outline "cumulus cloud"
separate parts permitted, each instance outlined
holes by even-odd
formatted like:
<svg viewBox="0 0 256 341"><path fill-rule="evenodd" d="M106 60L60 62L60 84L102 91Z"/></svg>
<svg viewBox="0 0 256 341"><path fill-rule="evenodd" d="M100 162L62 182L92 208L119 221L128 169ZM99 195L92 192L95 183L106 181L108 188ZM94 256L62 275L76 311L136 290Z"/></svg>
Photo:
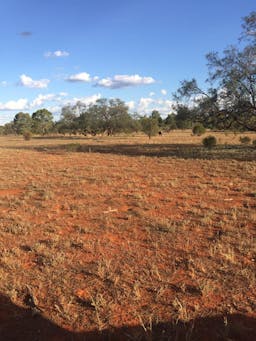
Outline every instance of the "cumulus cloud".
<svg viewBox="0 0 256 341"><path fill-rule="evenodd" d="M155 92L150 92L149 95L151 97L153 97L155 94Z"/></svg>
<svg viewBox="0 0 256 341"><path fill-rule="evenodd" d="M116 75L112 77L103 78L98 80L95 84L95 86L103 87L113 89L117 89L132 86L147 85L155 83L155 80L151 77L143 77L139 75L135 74L136 75Z"/></svg>
<svg viewBox="0 0 256 341"><path fill-rule="evenodd" d="M82 103L86 105L94 104L97 100L101 98L101 94L95 94L90 96L84 97L76 97L69 99L60 99L55 102L53 102L50 106L46 106L47 109L54 114L57 118L58 120L57 114L61 113L62 108L67 105L74 105L78 102Z"/></svg>
<svg viewBox="0 0 256 341"><path fill-rule="evenodd" d="M41 107L42 105L46 106L46 108L52 112L56 113L61 112L62 107L66 105L74 105L78 102L80 102L86 105L89 105L94 103L99 99L101 98L101 94L96 94L89 96L81 97L65 98L63 97L67 97L68 93L61 93L57 94L53 94L39 95L30 103L30 108ZM44 104L48 102L51 102L47 105Z"/></svg>
<svg viewBox="0 0 256 341"><path fill-rule="evenodd" d="M44 95L40 94L30 103L30 106L31 108L36 107L42 106L45 102L54 100L55 99L55 95L53 94L48 94Z"/></svg>
<svg viewBox="0 0 256 341"><path fill-rule="evenodd" d="M70 82L90 82L92 80L90 74L86 72L82 72L82 73L75 74L68 77L66 80Z"/></svg>
<svg viewBox="0 0 256 341"><path fill-rule="evenodd" d="M56 58L63 57L67 57L71 54L69 52L60 50L57 50L52 52L50 51L47 52L43 55L47 58Z"/></svg>
<svg viewBox="0 0 256 341"><path fill-rule="evenodd" d="M161 89L161 94L165 96L166 94L167 96L167 90L163 89Z"/></svg>
<svg viewBox="0 0 256 341"><path fill-rule="evenodd" d="M89 105L94 103L99 99L101 98L101 94L97 93L99 94L90 95L92 96L73 98L70 102L69 100L68 103L74 104L78 102L80 102L86 105Z"/></svg>
<svg viewBox="0 0 256 341"><path fill-rule="evenodd" d="M11 100L4 103L0 102L0 109L1 113L0 118L0 124L5 124L6 122L10 122L13 118L13 114L11 111L15 112L22 111L32 112L43 107L47 109L53 113L56 119L59 119L58 115L61 113L61 109L66 105L73 105L79 102L83 103L86 105L94 104L97 100L101 98L101 94L94 94L90 96L84 97L79 97L67 98L68 94L64 92L61 92L56 94L40 94L31 100L23 98L16 100Z"/></svg>
<svg viewBox="0 0 256 341"><path fill-rule="evenodd" d="M159 111L162 115L166 116L167 115L173 110L173 106L175 102L170 100L166 100L148 97L143 97L138 100L138 101L134 103L134 107L132 109L142 115L146 115L150 114L153 110L155 110Z"/></svg>
<svg viewBox="0 0 256 341"><path fill-rule="evenodd" d="M5 103L1 103L0 101L0 109L1 111L18 110L25 110L28 106L28 100L24 98L21 98L16 101L14 100L9 101Z"/></svg>
<svg viewBox="0 0 256 341"><path fill-rule="evenodd" d="M50 80L46 79L36 80L34 80L30 77L24 74L23 73L20 77L20 84L23 86L30 88L47 88L48 84L49 84Z"/></svg>
<svg viewBox="0 0 256 341"><path fill-rule="evenodd" d="M151 77L143 77L139 75L135 74L136 75L115 75L112 77L101 78L97 76L92 77L89 73L85 72L81 72L81 73L74 74L69 76L66 80L66 81L73 82L82 82L86 83L91 82L97 87L102 87L110 89L116 89L123 88L131 86L147 85L155 83L155 80Z"/></svg>
<svg viewBox="0 0 256 341"><path fill-rule="evenodd" d="M144 113L146 113L148 110L151 104L155 102L154 101L152 98L143 98L143 97L139 100L138 107L138 111Z"/></svg>
<svg viewBox="0 0 256 341"><path fill-rule="evenodd" d="M0 103L0 111L22 110L27 110L32 109L43 106L48 102L60 102L62 101L64 96L66 96L66 93L61 93L59 94L40 94L32 100L30 102L27 98L23 98L16 100L12 100L5 103Z"/></svg>
<svg viewBox="0 0 256 341"><path fill-rule="evenodd" d="M57 94L40 94L33 100L29 103L30 108L40 107L44 105L45 103L50 102L63 102L63 97L66 97L68 94L65 92L61 92Z"/></svg>

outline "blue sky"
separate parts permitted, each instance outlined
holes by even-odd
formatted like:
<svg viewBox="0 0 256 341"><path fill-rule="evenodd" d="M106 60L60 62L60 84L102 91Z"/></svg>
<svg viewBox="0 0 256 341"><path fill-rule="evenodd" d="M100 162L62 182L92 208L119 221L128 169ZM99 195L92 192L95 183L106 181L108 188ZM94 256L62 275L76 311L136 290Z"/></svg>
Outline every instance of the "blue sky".
<svg viewBox="0 0 256 341"><path fill-rule="evenodd" d="M0 36L2 44L0 59L0 125L9 121L20 111L32 113L40 108L47 108L53 112L56 119L60 118L61 106L81 100L88 104L101 97L114 98L118 97L125 101L130 107L131 112L148 113L153 109L157 109L165 116L171 111L172 94L177 88L181 80L196 77L203 87L207 74L205 55L211 51L221 51L228 45L236 43L241 31L241 19L256 8L253 0L217 0L213 1L193 0L174 1L170 0L71 0L10 0L0 2Z"/></svg>

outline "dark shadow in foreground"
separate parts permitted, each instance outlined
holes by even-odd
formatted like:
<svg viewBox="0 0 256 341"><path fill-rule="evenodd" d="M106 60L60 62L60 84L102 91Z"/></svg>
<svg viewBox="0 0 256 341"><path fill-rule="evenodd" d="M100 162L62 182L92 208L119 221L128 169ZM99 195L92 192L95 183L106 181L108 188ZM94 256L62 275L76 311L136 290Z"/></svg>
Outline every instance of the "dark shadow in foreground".
<svg viewBox="0 0 256 341"><path fill-rule="evenodd" d="M192 341L205 340L209 341L220 340L236 340L251 341L256 340L256 319L240 314L226 315L202 318L195 319L186 323L180 322L176 323L172 322L164 323L150 326L140 326L117 328L111 328L101 331L87 332L77 333L68 331L56 325L45 318L41 314L33 315L33 309L25 309L14 305L6 296L0 295L0 340L42 341L65 340L63 341L82 340L177 340Z"/></svg>

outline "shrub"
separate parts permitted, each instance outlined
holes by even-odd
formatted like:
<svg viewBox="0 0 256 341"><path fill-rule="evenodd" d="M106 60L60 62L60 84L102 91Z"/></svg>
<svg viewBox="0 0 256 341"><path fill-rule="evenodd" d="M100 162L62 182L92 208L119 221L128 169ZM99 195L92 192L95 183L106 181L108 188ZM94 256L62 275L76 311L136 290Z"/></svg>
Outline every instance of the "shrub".
<svg viewBox="0 0 256 341"><path fill-rule="evenodd" d="M193 127L192 131L194 135L200 136L205 133L206 129L205 128L202 124L197 124Z"/></svg>
<svg viewBox="0 0 256 341"><path fill-rule="evenodd" d="M209 137L205 137L202 141L202 142L204 146L205 147L209 149L212 149L215 145L216 147L217 141L215 137L216 136L207 136Z"/></svg>
<svg viewBox="0 0 256 341"><path fill-rule="evenodd" d="M251 138L247 136L243 136L245 137L240 137L239 139L241 144L247 145L250 144L251 140Z"/></svg>
<svg viewBox="0 0 256 341"><path fill-rule="evenodd" d="M256 140L255 138L252 142L252 144L256 149Z"/></svg>
<svg viewBox="0 0 256 341"><path fill-rule="evenodd" d="M141 122L142 131L150 138L153 136L157 135L157 134L159 131L158 121L156 119L149 117L142 117L140 122Z"/></svg>
<svg viewBox="0 0 256 341"><path fill-rule="evenodd" d="M82 151L82 147L81 144L77 143L70 143L72 144L68 144L64 146L66 151L71 152L73 152Z"/></svg>
<svg viewBox="0 0 256 341"><path fill-rule="evenodd" d="M25 131L24 133L23 131L23 136L24 140L29 141L31 139L32 135L33 134L29 131Z"/></svg>

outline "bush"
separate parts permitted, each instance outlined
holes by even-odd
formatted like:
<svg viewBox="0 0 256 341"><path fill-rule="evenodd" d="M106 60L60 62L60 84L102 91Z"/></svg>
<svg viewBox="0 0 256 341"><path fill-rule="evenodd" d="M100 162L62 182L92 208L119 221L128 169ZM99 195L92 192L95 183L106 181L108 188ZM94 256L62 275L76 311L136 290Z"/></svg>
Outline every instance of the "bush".
<svg viewBox="0 0 256 341"><path fill-rule="evenodd" d="M239 139L241 144L247 145L250 144L251 140L251 138L247 136L243 136L245 137L240 137Z"/></svg>
<svg viewBox="0 0 256 341"><path fill-rule="evenodd" d="M194 135L200 136L204 134L206 130L204 126L201 124L197 124L193 127L192 131Z"/></svg>
<svg viewBox="0 0 256 341"><path fill-rule="evenodd" d="M202 142L204 146L205 147L209 149L212 149L215 145L216 147L217 141L215 137L216 136L207 136L209 137L205 137L202 141Z"/></svg>
<svg viewBox="0 0 256 341"><path fill-rule="evenodd" d="M252 144L256 149L256 140L255 138L252 142Z"/></svg>
<svg viewBox="0 0 256 341"><path fill-rule="evenodd" d="M66 151L71 152L79 152L83 150L82 147L82 145L78 143L73 143L69 144L64 146L64 147Z"/></svg>
<svg viewBox="0 0 256 341"><path fill-rule="evenodd" d="M29 141L31 139L32 135L33 134L29 131L25 131L24 133L23 131L23 136L24 140Z"/></svg>
<svg viewBox="0 0 256 341"><path fill-rule="evenodd" d="M159 131L158 121L156 119L149 117L142 117L140 121L143 133L144 132L150 138L153 136L157 135L157 134Z"/></svg>

